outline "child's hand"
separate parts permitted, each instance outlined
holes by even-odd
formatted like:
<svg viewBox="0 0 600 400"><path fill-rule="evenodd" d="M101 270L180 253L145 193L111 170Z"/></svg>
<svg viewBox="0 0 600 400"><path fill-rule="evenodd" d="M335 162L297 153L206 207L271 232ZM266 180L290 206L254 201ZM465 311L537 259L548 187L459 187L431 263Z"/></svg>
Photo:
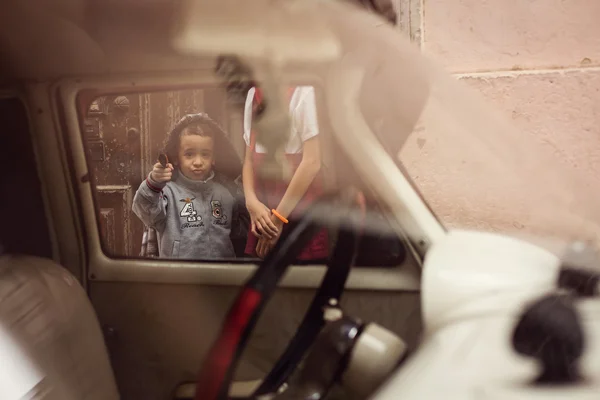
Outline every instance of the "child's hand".
<svg viewBox="0 0 600 400"><path fill-rule="evenodd" d="M257 256L261 259L264 259L267 255L273 248L276 242L276 240L272 240L261 238L260 238L257 244L256 248L256 252Z"/></svg>
<svg viewBox="0 0 600 400"><path fill-rule="evenodd" d="M271 221L271 212L264 204L257 200L253 201L247 201L246 205L251 218L251 231L256 237L268 239L275 238L279 233L277 226Z"/></svg>
<svg viewBox="0 0 600 400"><path fill-rule="evenodd" d="M151 173L151 177L155 182L160 183L165 183L170 181L172 177L172 172L174 169L172 164L168 163L166 167L162 167L161 163L157 162L153 167L153 169Z"/></svg>
<svg viewBox="0 0 600 400"><path fill-rule="evenodd" d="M283 229L283 223L280 219L273 215L271 215L271 222L278 228L278 233L273 237L269 239L265 236L261 237L257 243L256 252L260 259L264 259L271 250L273 249L280 237Z"/></svg>

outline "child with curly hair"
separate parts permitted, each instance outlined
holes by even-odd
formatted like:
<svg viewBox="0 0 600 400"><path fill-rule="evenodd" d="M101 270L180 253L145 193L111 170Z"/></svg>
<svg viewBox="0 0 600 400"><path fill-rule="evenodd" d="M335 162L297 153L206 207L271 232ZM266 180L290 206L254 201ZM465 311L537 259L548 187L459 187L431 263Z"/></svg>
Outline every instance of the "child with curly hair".
<svg viewBox="0 0 600 400"><path fill-rule="evenodd" d="M231 239L245 230L246 213L244 205L243 195L231 176L236 169L234 158L229 157L229 163L222 163L222 168L215 168L218 160L228 149L223 144L227 139L216 123L204 114L189 114L184 117L168 135L165 142L164 151L168 159L165 167L158 161L135 193L132 209L147 227L155 229L157 234L159 254L162 258L197 259L214 259L231 258L237 256Z"/></svg>

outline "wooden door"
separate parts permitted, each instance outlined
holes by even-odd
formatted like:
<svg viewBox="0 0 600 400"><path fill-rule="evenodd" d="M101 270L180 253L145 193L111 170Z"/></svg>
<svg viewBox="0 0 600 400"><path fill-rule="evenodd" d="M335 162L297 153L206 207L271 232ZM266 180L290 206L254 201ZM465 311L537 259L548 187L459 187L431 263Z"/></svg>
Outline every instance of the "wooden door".
<svg viewBox="0 0 600 400"><path fill-rule="evenodd" d="M84 132L90 166L95 185L103 250L109 255L124 256L139 254L142 241L133 238L141 238L143 226L130 210L133 196L142 179L141 165L142 145L140 123L140 95L126 95L124 96L107 96L96 99L90 108L86 119Z"/></svg>

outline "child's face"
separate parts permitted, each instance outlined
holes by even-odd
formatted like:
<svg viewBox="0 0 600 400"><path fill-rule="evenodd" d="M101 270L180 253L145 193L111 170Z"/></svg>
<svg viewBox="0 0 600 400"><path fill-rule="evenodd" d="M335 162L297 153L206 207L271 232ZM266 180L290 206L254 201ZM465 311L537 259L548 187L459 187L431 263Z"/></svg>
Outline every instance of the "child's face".
<svg viewBox="0 0 600 400"><path fill-rule="evenodd" d="M180 137L180 142L178 158L180 171L189 179L201 181L206 180L212 170L214 163L214 138L192 134L185 134Z"/></svg>

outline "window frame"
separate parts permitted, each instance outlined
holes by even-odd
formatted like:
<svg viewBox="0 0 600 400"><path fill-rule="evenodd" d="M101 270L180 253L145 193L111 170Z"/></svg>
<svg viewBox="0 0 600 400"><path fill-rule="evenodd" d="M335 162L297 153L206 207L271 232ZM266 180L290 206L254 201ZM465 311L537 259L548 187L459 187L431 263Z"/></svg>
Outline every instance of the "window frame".
<svg viewBox="0 0 600 400"><path fill-rule="evenodd" d="M64 121L64 139L68 144L64 149L66 158L72 161L73 172L69 178L79 198L82 229L87 255L87 277L91 282L103 281L169 283L237 286L243 284L251 275L256 267L254 263L195 261L144 259L140 258L130 259L110 257L103 252L98 228L99 224L83 139L77 107L77 96L80 91L92 88L107 92L125 91L138 92L160 90L171 90L193 85L218 84L211 69L189 71L177 71L170 73L113 76L63 79L56 84L58 95L56 108ZM420 263L409 247L405 263L397 268L383 267L353 268L347 282L346 289L396 291L420 291ZM321 266L292 266L282 281L281 287L298 288L318 288L326 267Z"/></svg>

